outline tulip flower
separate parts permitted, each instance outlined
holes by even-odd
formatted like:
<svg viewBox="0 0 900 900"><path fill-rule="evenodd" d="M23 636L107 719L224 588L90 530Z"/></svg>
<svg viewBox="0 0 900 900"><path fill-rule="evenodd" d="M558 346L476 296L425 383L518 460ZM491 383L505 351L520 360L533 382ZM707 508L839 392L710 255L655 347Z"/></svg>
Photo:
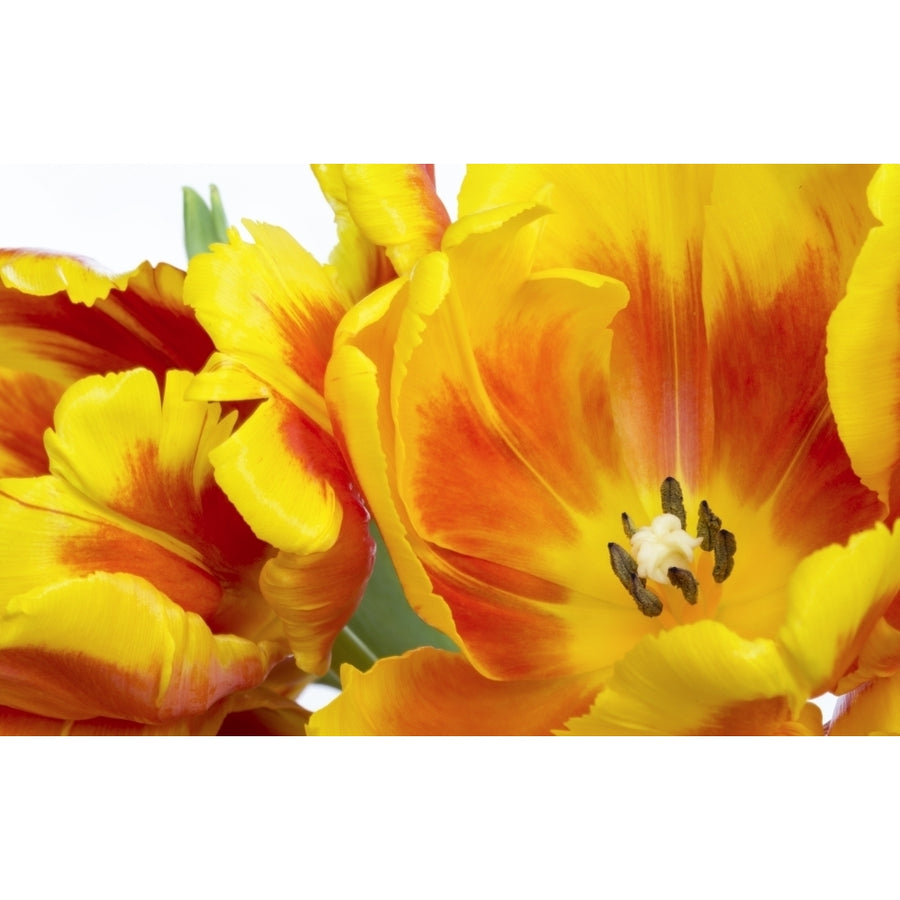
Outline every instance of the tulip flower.
<svg viewBox="0 0 900 900"><path fill-rule="evenodd" d="M416 612L455 641L461 655L426 648L381 661L365 674L344 668L342 696L310 719L310 733L819 733L822 717L807 699L837 686L867 632L900 587L900 533L880 525L885 505L853 472L826 395L824 334L873 220L865 200L872 169L860 167L576 167L490 166L470 168L460 196L460 219L443 232L440 245L347 312L336 337L324 391L341 440ZM396 231L430 232L398 206L380 209L359 210L361 229L373 232L381 218Z"/></svg>
<svg viewBox="0 0 900 900"><path fill-rule="evenodd" d="M3 348L3 402L9 410L0 429L0 732L21 734L192 733L251 730L301 733L308 714L290 700L313 676L295 664L285 623L264 598L258 579L277 551L251 531L217 482L209 456L247 415L248 407L185 400L187 387L214 347L181 297L184 274L168 266L143 266L123 276L107 276L83 259L6 250L0 254L0 344ZM284 609L319 603L322 596L361 593L372 559L367 543L348 548L346 565L335 552L299 559L294 595L283 597ZM352 584L334 578L349 573L356 579Z"/></svg>

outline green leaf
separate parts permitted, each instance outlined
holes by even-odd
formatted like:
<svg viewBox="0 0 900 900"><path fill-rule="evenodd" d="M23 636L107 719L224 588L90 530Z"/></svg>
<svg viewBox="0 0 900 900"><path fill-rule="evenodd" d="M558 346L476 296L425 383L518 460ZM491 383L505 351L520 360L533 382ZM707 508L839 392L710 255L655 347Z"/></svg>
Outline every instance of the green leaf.
<svg viewBox="0 0 900 900"><path fill-rule="evenodd" d="M392 562L379 532L373 522L371 532L377 546L375 567L358 610L334 645L331 670L324 680L334 685L340 665L347 661L362 670L367 670L376 659L387 656L398 655L410 649L423 646L431 646L452 651L457 651L455 644L443 634L425 623L409 606Z"/></svg>
<svg viewBox="0 0 900 900"><path fill-rule="evenodd" d="M194 189L187 187L183 187L183 211L185 247L188 259L199 253L206 252L213 243L227 242L227 222L219 191L215 185L210 185L210 206Z"/></svg>

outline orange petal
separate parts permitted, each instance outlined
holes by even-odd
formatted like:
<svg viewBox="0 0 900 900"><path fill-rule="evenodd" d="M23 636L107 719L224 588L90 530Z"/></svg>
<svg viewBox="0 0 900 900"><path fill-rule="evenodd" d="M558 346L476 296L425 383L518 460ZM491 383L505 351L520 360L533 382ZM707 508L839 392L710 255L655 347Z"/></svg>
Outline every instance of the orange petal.
<svg viewBox="0 0 900 900"><path fill-rule="evenodd" d="M425 647L397 657L381 659L365 674L348 665L341 667L342 694L312 716L308 728L309 735L515 735L548 734L568 718L586 710L599 688L595 678L588 677L530 682L501 682L484 679L461 655Z"/></svg>

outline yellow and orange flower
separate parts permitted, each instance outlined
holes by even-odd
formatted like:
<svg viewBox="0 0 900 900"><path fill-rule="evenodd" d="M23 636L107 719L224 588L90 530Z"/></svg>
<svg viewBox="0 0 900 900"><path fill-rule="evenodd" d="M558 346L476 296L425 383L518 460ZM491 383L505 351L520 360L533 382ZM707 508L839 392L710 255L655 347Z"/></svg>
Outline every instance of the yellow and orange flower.
<svg viewBox="0 0 900 900"><path fill-rule="evenodd" d="M218 483L209 457L232 433L244 409L185 399L186 388L214 348L181 297L184 273L167 266L144 266L123 276L107 276L82 259L18 251L0 253L0 344L3 348L4 415L0 435L0 729L7 733L216 733L230 715L231 727L301 732L307 715L289 699L312 677L295 666L285 623L262 596L258 577L276 550L252 533ZM348 548L339 566L334 552L302 560L303 575L295 581L294 605L321 604L321 596L359 597L372 564L367 538ZM313 630L308 642L327 655L330 637ZM350 514L365 520L365 513L351 497ZM337 486L339 505L349 493ZM324 462L316 458L317 484Z"/></svg>
<svg viewBox="0 0 900 900"><path fill-rule="evenodd" d="M380 222L422 237L420 259L346 313L324 383L329 410L415 610L459 644L462 656L426 648L380 662L364 675L345 668L343 695L311 718L310 733L820 733L821 715L806 699L835 687L900 586L900 533L878 525L885 505L854 473L835 426L825 383L825 328L874 220L865 201L872 169L859 167L586 167L488 166L470 168L460 196L460 217L433 246L440 228L389 204L356 209L360 230L376 234Z"/></svg>

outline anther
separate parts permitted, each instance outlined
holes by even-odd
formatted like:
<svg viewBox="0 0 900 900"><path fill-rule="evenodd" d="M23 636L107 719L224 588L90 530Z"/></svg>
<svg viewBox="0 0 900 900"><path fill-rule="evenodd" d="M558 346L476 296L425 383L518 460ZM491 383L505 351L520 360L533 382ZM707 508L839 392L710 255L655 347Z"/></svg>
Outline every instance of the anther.
<svg viewBox="0 0 900 900"><path fill-rule="evenodd" d="M685 530L687 521L682 492L680 485L676 479L670 476L662 482L660 491L662 508L664 513L675 515L679 520L681 524L681 528Z"/></svg>
<svg viewBox="0 0 900 900"><path fill-rule="evenodd" d="M667 572L669 582L679 590L680 590L687 602L692 605L697 604L699 583L694 576L689 570L677 567L670 567Z"/></svg>
<svg viewBox="0 0 900 900"><path fill-rule="evenodd" d="M645 586L645 579L640 578L637 573L637 565L633 558L621 546L610 542L608 546L612 569L622 584L636 602L641 612L648 617L658 616L662 611L662 603L658 597Z"/></svg>
<svg viewBox="0 0 900 900"><path fill-rule="evenodd" d="M633 521L627 513L623 512L621 515L622 524L625 535L630 539L635 533L637 529Z"/></svg>
<svg viewBox="0 0 900 900"><path fill-rule="evenodd" d="M702 538L701 549L708 552L713 549L715 539L720 530L723 521L713 513L706 500L703 500L700 505L698 515L697 537Z"/></svg>
<svg viewBox="0 0 900 900"><path fill-rule="evenodd" d="M713 541L714 560L713 575L714 580L718 583L724 582L732 572L734 565L734 556L736 552L736 537L729 531L722 529L717 532Z"/></svg>

